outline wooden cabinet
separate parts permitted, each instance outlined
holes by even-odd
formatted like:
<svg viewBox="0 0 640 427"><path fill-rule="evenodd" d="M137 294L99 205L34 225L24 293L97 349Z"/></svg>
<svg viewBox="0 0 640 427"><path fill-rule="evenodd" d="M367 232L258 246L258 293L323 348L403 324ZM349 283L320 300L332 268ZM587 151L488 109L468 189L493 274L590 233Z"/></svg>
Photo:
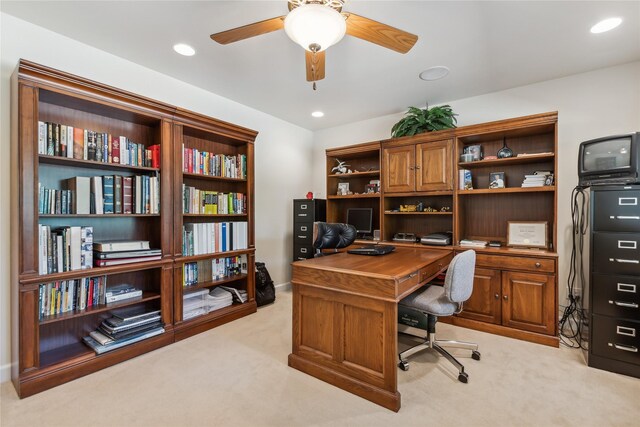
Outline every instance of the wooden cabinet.
<svg viewBox="0 0 640 427"><path fill-rule="evenodd" d="M463 305L463 311L459 316L488 323L501 324L502 302L502 292L501 275L499 270L476 268L474 276L473 292L470 298Z"/></svg>
<svg viewBox="0 0 640 427"><path fill-rule="evenodd" d="M216 216L212 221L230 220L247 222L248 266L253 274L253 142L257 133L108 86L21 59L12 79L11 208L12 379L20 398L31 395L174 342L177 328L186 336L256 310L252 273L225 283L247 291L249 301L239 307L235 305L195 322L183 322L181 315L183 265L188 262L226 256L215 253L195 258L182 257L182 225L209 221L211 216L184 214L183 184L197 186L201 189L243 193L246 197L246 211L237 215ZM164 332L99 354L85 344L85 338L120 307L159 311ZM246 154L247 179L214 178L183 173L182 143L189 147L210 147L222 154ZM97 262L93 260L93 243L108 240L148 241L154 255L146 258L130 255L126 264L108 257ZM105 292L119 285L129 285L142 293L139 297L108 303ZM87 184L81 191L77 184L79 180ZM52 135L43 134L41 129L52 129ZM204 288L217 287L218 283L208 283ZM40 252L46 245L53 249Z"/></svg>
<svg viewBox="0 0 640 427"><path fill-rule="evenodd" d="M385 193L444 191L453 189L452 161L453 153L453 140L448 140L439 141L385 148L383 152L383 167L385 171L384 188Z"/></svg>

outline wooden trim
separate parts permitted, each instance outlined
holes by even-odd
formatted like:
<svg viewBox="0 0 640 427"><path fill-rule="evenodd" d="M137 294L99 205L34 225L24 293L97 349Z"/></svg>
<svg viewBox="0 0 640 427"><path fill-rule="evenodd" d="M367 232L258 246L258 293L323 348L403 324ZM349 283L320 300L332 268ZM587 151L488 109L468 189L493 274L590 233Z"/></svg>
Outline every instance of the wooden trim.
<svg viewBox="0 0 640 427"><path fill-rule="evenodd" d="M380 152L381 146L380 141L376 141L374 142L370 142L358 144L351 145L346 147L330 148L325 150L327 157L337 157L353 155L358 154L375 154Z"/></svg>
<svg viewBox="0 0 640 427"><path fill-rule="evenodd" d="M209 117L199 113L176 107L174 116L174 120L180 122L181 124L233 138L250 143L254 142L259 132L253 130Z"/></svg>

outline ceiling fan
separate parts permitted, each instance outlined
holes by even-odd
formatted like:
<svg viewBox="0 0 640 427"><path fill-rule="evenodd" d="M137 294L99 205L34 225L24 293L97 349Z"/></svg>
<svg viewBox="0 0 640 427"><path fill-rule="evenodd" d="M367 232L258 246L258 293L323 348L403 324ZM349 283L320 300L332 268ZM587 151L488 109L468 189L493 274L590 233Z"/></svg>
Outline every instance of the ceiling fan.
<svg viewBox="0 0 640 427"><path fill-rule="evenodd" d="M314 83L312 88L316 89L316 81L324 79L325 75L325 50L340 41L345 34L359 38L402 53L407 53L417 41L417 36L387 25L352 13L341 12L346 0L288 0L289 14L265 20L214 34L210 36L214 41L224 45L260 35L283 29L290 38L305 49L306 63L306 80Z"/></svg>

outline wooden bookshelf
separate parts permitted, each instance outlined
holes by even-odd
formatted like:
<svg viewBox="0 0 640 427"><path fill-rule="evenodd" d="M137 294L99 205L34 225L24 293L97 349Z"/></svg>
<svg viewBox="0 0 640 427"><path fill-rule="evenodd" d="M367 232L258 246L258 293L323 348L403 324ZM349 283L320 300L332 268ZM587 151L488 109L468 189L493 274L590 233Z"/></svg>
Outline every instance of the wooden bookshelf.
<svg viewBox="0 0 640 427"><path fill-rule="evenodd" d="M13 361L12 380L20 397L28 396L174 342L176 326L181 320L182 306L176 307L175 301L182 301L182 289L175 285L184 263L241 254L247 257L247 273L228 281L212 281L203 287L209 288L224 283L247 290L250 299L247 303L221 310L180 327L180 337L188 336L256 311L253 271L254 267L253 148L256 132L21 59L12 79L11 210L11 245L13 249L11 262ZM38 183L48 189L65 190L66 180L75 176L100 177L110 175L159 177L159 213L129 214L39 214ZM55 227L92 226L94 242L105 240L148 240L152 249L161 249L161 259L119 265L40 274L39 224ZM116 136L123 136L139 145L140 154L154 145L159 145L159 167L138 166L92 160L59 156L41 153L39 143L39 122L48 122ZM100 355L84 344L82 338L97 327L114 309L139 305L149 310L160 310L164 333ZM125 283L143 291L141 297L109 304L98 304L81 310L73 307L68 311L41 306L41 285L59 283L76 286L76 280L103 276L107 288ZM182 256L182 223L198 222L243 221L248 223L248 246L246 250L187 257ZM230 177L183 173L181 161L181 144L226 154L245 154L247 158L247 176L240 179ZM247 212L215 215L182 215L182 183L222 192L241 192L247 195Z"/></svg>

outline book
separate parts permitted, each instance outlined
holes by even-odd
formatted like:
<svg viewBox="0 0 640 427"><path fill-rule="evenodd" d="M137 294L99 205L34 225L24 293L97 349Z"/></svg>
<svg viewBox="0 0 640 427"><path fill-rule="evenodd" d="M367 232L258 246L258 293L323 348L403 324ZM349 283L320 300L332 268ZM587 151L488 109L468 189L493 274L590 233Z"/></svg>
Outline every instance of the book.
<svg viewBox="0 0 640 427"><path fill-rule="evenodd" d="M123 177L119 175L115 175L114 178L114 213L119 214L123 213L122 208L122 179Z"/></svg>
<svg viewBox="0 0 640 427"><path fill-rule="evenodd" d="M99 259L118 259L123 258L142 257L158 255L161 255L161 249L150 249L148 250L120 251L116 252L104 252L96 251L94 255Z"/></svg>
<svg viewBox="0 0 640 427"><path fill-rule="evenodd" d="M109 343L106 345L101 344L90 336L83 337L83 341L97 353L95 354L100 354L117 349L136 342L159 335L165 332L163 327L159 327L154 329L153 329L136 336L130 337L129 339L116 342Z"/></svg>
<svg viewBox="0 0 640 427"><path fill-rule="evenodd" d="M67 188L74 192L75 196L72 200L72 213L77 214L90 214L91 185L91 181L90 177L74 177L67 180Z"/></svg>
<svg viewBox="0 0 640 427"><path fill-rule="evenodd" d="M98 214L103 214L104 212L103 186L101 176L96 176L91 178L91 186L92 192L91 196L92 206L91 213Z"/></svg>
<svg viewBox="0 0 640 427"><path fill-rule="evenodd" d="M114 296L126 293L135 291L137 290L133 285L124 283L126 284L121 284L114 286L108 288L105 293L105 296L108 297Z"/></svg>
<svg viewBox="0 0 640 427"><path fill-rule="evenodd" d="M102 176L103 184L104 211L104 214L114 214L114 176L110 175Z"/></svg>
<svg viewBox="0 0 640 427"><path fill-rule="evenodd" d="M152 261L161 259L161 254L156 256L151 256L131 258L113 259L95 259L93 264L97 267L101 267L134 263Z"/></svg>
<svg viewBox="0 0 640 427"><path fill-rule="evenodd" d="M113 136L111 139L111 143L112 161L113 163L120 164L121 163L120 152L120 137Z"/></svg>
<svg viewBox="0 0 640 427"><path fill-rule="evenodd" d="M86 131L86 139L85 143L87 151L86 159L94 161L98 159L96 157L97 145L97 141L96 137L95 132L91 131Z"/></svg>
<svg viewBox="0 0 640 427"><path fill-rule="evenodd" d="M93 249L98 251L105 252L130 251L128 250L146 250L150 249L149 241L143 240L104 240L106 241L94 242Z"/></svg>
<svg viewBox="0 0 640 427"><path fill-rule="evenodd" d="M43 121L38 121L38 154L47 154L46 141L47 140L46 136L47 128L46 123L42 122Z"/></svg>
<svg viewBox="0 0 640 427"><path fill-rule="evenodd" d="M129 214L133 213L133 196L132 192L133 186L133 178L125 176L122 179L122 208L124 214Z"/></svg>
<svg viewBox="0 0 640 427"><path fill-rule="evenodd" d="M104 320L101 325L105 328L102 328L109 333L119 332L136 327L153 323L161 320L161 316L157 310L157 313L152 315L136 318L131 320L125 321L117 317L112 317Z"/></svg>
<svg viewBox="0 0 640 427"><path fill-rule="evenodd" d="M160 314L160 310L145 311L147 310L147 308L139 305L134 306L130 306L115 310L112 313L113 318L111 320L119 319L123 322L131 322L146 318L155 316Z"/></svg>
<svg viewBox="0 0 640 427"><path fill-rule="evenodd" d="M105 326L101 324L98 328L98 331L111 340L116 341L125 340L133 336L138 335L147 331L158 327L162 327L162 324L160 320L158 320L151 323L146 324L119 331L109 332Z"/></svg>
<svg viewBox="0 0 640 427"><path fill-rule="evenodd" d="M84 136L85 130L75 127L73 133L73 158L81 160L85 159L84 154Z"/></svg>
<svg viewBox="0 0 640 427"><path fill-rule="evenodd" d="M487 241L477 240L466 239L463 239L459 241L461 246L482 247L485 247L488 243Z"/></svg>
<svg viewBox="0 0 640 427"><path fill-rule="evenodd" d="M124 293L116 295L109 296L105 296L105 301L107 304L141 297L142 295L142 290L135 290L133 291Z"/></svg>

